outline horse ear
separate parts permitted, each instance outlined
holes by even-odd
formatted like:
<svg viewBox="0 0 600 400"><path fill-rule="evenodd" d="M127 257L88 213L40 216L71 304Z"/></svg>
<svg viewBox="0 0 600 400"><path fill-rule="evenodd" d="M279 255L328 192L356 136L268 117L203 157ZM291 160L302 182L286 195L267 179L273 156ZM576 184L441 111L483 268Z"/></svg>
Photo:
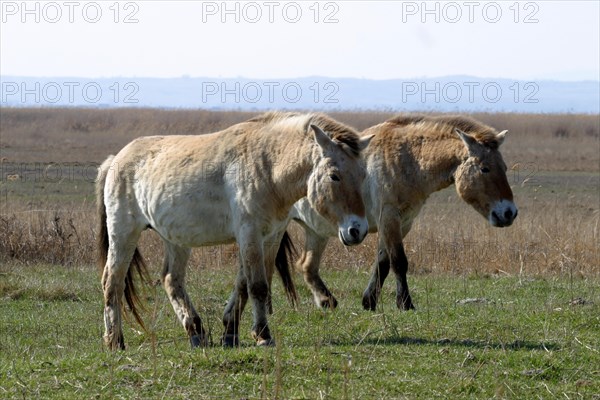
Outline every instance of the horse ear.
<svg viewBox="0 0 600 400"><path fill-rule="evenodd" d="M360 138L358 145L359 149L361 152L366 149L371 141L375 135L374 134Z"/></svg>
<svg viewBox="0 0 600 400"><path fill-rule="evenodd" d="M316 141L323 151L325 151L329 149L334 143L332 139L319 127L313 124L310 125L314 133L314 136Z"/></svg>
<svg viewBox="0 0 600 400"><path fill-rule="evenodd" d="M497 137L498 146L502 145L506 137L508 130L503 130L503 131L497 134L496 139Z"/></svg>
<svg viewBox="0 0 600 400"><path fill-rule="evenodd" d="M457 128L454 129L455 133L459 136L466 146L470 153L472 153L475 149L475 147L477 143L476 139L471 136L465 132Z"/></svg>

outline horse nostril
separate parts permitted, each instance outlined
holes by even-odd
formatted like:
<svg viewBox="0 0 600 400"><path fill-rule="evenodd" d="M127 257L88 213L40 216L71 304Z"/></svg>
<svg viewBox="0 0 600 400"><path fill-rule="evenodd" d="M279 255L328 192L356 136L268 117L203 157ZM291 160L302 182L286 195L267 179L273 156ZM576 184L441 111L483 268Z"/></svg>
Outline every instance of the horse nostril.
<svg viewBox="0 0 600 400"><path fill-rule="evenodd" d="M494 211L492 211L492 216L495 220L499 220L499 218L496 212Z"/></svg>
<svg viewBox="0 0 600 400"><path fill-rule="evenodd" d="M353 239L358 239L360 231L356 228L350 228L349 231L350 234Z"/></svg>
<svg viewBox="0 0 600 400"><path fill-rule="evenodd" d="M512 216L513 215L511 210L509 209L504 212L504 216L506 220L510 220Z"/></svg>

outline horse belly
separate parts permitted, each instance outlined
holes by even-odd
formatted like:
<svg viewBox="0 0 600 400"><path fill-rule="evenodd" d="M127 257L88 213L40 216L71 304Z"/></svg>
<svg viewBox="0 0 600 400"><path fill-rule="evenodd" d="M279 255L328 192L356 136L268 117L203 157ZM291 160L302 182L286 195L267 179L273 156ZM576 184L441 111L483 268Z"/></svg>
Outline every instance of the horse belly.
<svg viewBox="0 0 600 400"><path fill-rule="evenodd" d="M191 247L229 243L235 240L230 204L226 197L213 192L208 195L197 193L192 196L175 194L155 204L152 208L150 220L153 227L164 239L182 246Z"/></svg>

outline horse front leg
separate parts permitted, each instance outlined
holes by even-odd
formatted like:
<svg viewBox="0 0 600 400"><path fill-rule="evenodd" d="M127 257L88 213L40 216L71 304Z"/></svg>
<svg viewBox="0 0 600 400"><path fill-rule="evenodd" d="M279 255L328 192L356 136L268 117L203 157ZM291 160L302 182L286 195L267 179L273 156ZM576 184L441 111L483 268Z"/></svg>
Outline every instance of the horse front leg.
<svg viewBox="0 0 600 400"><path fill-rule="evenodd" d="M397 291L396 302L397 307L402 310L408 310L415 309L409 291L407 280L408 261L405 252L401 239L393 248L390 259L391 266L396 276Z"/></svg>
<svg viewBox="0 0 600 400"><path fill-rule="evenodd" d="M239 346L239 326L241 321L241 317L248 300L248 285L243 263L241 263L238 272L235 285L224 311L223 322L225 330L222 339L222 344L226 347L235 347ZM272 243L265 245L265 264L269 289L267 297L267 309L269 314L273 315L272 294L271 290L272 286L272 278L274 271L275 258L278 250L279 240L275 245ZM242 255L240 251L240 263L242 259Z"/></svg>
<svg viewBox="0 0 600 400"><path fill-rule="evenodd" d="M269 346L274 345L274 340L272 339L267 320L267 302L269 295L269 286L264 256L263 238L250 230L250 234L243 235L239 242L241 259L247 282L248 294L253 307L253 320L252 335L258 346Z"/></svg>
<svg viewBox="0 0 600 400"><path fill-rule="evenodd" d="M365 310L375 311L378 300L380 296L382 286L389 273L390 267L390 261L387 250L380 244L378 246L377 259L374 263L370 280L367 287L363 293L362 304Z"/></svg>
<svg viewBox="0 0 600 400"><path fill-rule="evenodd" d="M326 286L319 274L319 268L322 256L329 240L319 235L311 229L305 226L305 230L306 238L304 251L296 267L303 273L304 279L312 292L314 300L317 306L323 308L336 308L338 303L336 299Z"/></svg>
<svg viewBox="0 0 600 400"><path fill-rule="evenodd" d="M381 215L380 223L378 227L379 234L378 247L378 259L374 267L369 284L363 295L363 307L368 310L375 310L376 304L380 295L382 285L389 272L390 266L396 275L397 287L396 305L399 309L406 310L414 309L408 286L407 279L408 262L404 249L402 241L403 237L403 222L398 216L398 210L394 207L383 207Z"/></svg>

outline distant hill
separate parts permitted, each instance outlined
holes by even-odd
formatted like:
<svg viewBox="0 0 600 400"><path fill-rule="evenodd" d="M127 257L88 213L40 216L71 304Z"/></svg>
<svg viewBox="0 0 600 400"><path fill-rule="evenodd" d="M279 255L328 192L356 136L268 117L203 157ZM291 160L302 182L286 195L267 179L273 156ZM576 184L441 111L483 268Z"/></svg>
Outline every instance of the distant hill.
<svg viewBox="0 0 600 400"><path fill-rule="evenodd" d="M1 76L0 80L1 88L0 105L14 107L55 107L60 106L194 108L251 110L284 109L338 110L367 109L373 110L462 112L473 111L507 112L582 113L600 113L600 81L527 81L459 76L432 78L377 80L346 78L310 77L291 79L204 78L200 77L154 78L117 77L113 78L36 77Z"/></svg>

